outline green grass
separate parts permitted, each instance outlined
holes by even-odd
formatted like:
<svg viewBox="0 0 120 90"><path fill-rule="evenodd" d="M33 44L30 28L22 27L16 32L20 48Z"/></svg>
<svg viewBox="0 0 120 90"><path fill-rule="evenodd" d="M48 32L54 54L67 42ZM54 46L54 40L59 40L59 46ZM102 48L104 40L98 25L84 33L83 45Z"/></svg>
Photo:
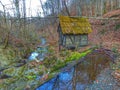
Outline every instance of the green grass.
<svg viewBox="0 0 120 90"><path fill-rule="evenodd" d="M51 72L53 72L59 70L59 69L64 67L65 66L70 62L72 61L79 60L83 57L85 56L93 50L89 49L90 50L87 50L81 53L77 52L71 52L69 56L68 54L64 61L60 60L51 68Z"/></svg>
<svg viewBox="0 0 120 90"><path fill-rule="evenodd" d="M85 51L81 53L77 52L72 52L70 56L66 58L65 62L66 61L67 62L75 60L79 60L81 58L85 56L93 50L88 49L90 50Z"/></svg>

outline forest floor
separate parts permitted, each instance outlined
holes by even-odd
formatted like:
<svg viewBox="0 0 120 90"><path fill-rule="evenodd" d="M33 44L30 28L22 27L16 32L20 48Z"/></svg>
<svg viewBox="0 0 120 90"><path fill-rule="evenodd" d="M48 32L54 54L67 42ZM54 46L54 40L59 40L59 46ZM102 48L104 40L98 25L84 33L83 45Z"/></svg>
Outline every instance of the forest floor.
<svg viewBox="0 0 120 90"><path fill-rule="evenodd" d="M109 68L105 68L105 69L101 71L101 72L97 77L95 82L94 80L94 83L90 86L85 89L88 90L120 90L120 80L119 82L120 78L119 79L120 76L116 78L115 79L114 73L115 75L115 70L113 68L115 67L107 67ZM120 74L119 72L118 74Z"/></svg>

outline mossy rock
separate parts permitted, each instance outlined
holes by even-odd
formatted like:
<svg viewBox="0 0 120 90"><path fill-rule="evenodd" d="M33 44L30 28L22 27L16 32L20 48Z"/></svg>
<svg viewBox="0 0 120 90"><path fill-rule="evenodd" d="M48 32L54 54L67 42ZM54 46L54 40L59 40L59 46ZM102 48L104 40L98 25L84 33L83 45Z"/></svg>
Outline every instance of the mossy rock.
<svg viewBox="0 0 120 90"><path fill-rule="evenodd" d="M28 70L24 73L27 75L35 75L36 71L33 69L29 69L31 70Z"/></svg>
<svg viewBox="0 0 120 90"><path fill-rule="evenodd" d="M25 65L23 66L22 66L18 68L16 68L16 76L23 76L25 73L27 69L27 66Z"/></svg>
<svg viewBox="0 0 120 90"><path fill-rule="evenodd" d="M22 80L18 80L15 84L16 84L16 88L13 90L24 90L27 85L27 81Z"/></svg>
<svg viewBox="0 0 120 90"><path fill-rule="evenodd" d="M0 68L7 67L9 66L7 65L9 65L14 62L15 62L15 53L11 48L3 49L0 45Z"/></svg>
<svg viewBox="0 0 120 90"><path fill-rule="evenodd" d="M13 66L13 68L9 68L3 71L3 73L9 75L9 76L13 76L16 72L16 70Z"/></svg>
<svg viewBox="0 0 120 90"><path fill-rule="evenodd" d="M4 80L5 84L8 85L15 83L17 81L18 81L19 78L15 76L11 78L9 78Z"/></svg>
<svg viewBox="0 0 120 90"><path fill-rule="evenodd" d="M33 80L38 76L34 75L28 75L25 77L29 80Z"/></svg>

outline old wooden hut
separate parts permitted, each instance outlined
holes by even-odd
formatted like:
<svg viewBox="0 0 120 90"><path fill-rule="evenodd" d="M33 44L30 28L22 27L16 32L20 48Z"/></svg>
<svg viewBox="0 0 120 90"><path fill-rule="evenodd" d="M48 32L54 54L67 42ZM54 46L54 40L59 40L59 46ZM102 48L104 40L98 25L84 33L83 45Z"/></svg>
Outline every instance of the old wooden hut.
<svg viewBox="0 0 120 90"><path fill-rule="evenodd" d="M59 39L59 46L68 47L66 48L75 47L79 47L83 46L88 45L88 34L92 32L91 26L87 18L77 17L76 17L60 16L59 19L60 23L58 27Z"/></svg>

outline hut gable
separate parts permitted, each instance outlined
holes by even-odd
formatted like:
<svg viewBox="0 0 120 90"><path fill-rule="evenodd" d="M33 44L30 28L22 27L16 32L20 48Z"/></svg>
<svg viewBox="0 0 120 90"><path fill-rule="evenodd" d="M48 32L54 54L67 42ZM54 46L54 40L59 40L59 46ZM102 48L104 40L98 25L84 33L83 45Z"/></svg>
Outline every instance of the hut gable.
<svg viewBox="0 0 120 90"><path fill-rule="evenodd" d="M75 17L61 16L59 17L61 29L63 34L75 34L73 35L80 34L88 34L92 32L91 25L90 26L89 22L87 18Z"/></svg>

